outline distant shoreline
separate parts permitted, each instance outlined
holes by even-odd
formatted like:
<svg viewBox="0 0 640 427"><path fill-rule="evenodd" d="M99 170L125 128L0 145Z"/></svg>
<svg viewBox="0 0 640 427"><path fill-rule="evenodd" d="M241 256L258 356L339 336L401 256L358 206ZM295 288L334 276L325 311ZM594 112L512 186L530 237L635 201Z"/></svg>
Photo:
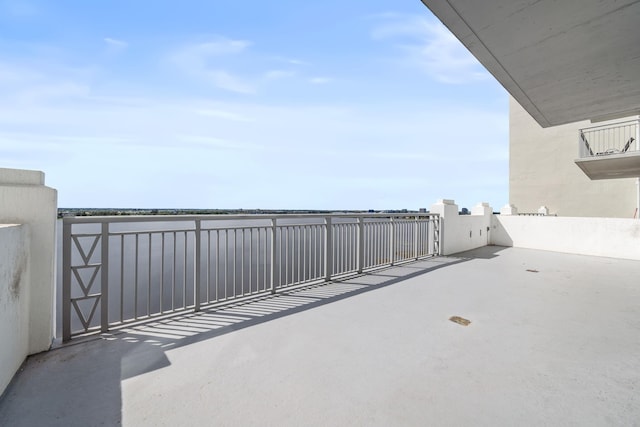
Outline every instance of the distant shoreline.
<svg viewBox="0 0 640 427"><path fill-rule="evenodd" d="M58 218L68 217L89 216L120 216L143 215L217 215L240 214L248 215L259 214L284 215L289 214L329 214L337 212L346 213L409 213L416 212L405 209L395 210L313 210L295 209L291 210L283 209L160 209L116 208L58 208Z"/></svg>

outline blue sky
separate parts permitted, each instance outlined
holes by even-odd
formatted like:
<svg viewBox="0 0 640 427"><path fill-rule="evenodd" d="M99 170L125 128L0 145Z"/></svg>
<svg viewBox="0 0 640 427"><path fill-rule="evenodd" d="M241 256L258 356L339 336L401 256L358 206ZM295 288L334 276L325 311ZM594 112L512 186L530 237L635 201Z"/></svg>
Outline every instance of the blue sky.
<svg viewBox="0 0 640 427"><path fill-rule="evenodd" d="M44 170L48 185L58 189L60 207L275 208L300 209L391 209L428 207L439 198L453 198L464 208L486 200L497 210L508 198L508 94L418 0L389 0L301 2L297 1L72 1L0 0L0 167Z"/></svg>

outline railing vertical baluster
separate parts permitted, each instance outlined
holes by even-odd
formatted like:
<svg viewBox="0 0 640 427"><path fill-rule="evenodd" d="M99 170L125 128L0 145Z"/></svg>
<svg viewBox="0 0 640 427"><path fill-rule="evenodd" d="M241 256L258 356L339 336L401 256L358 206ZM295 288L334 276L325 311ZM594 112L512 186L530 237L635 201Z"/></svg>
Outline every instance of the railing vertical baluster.
<svg viewBox="0 0 640 427"><path fill-rule="evenodd" d="M283 283L281 283L281 286L287 286L289 281L289 253L290 227L286 225L282 230L285 234L284 256L285 262L285 269L284 267L285 274L285 278Z"/></svg>
<svg viewBox="0 0 640 427"><path fill-rule="evenodd" d="M224 289L224 298L226 299L228 296L228 271L229 255L229 251L228 238L229 230L224 230L224 234L225 238L224 243L224 252L225 256L224 263L224 279L223 283Z"/></svg>
<svg viewBox="0 0 640 427"><path fill-rule="evenodd" d="M71 338L71 241L72 223L63 220L63 252L62 256L63 266L63 287L62 291L63 295L62 305L63 315L63 342L68 342Z"/></svg>
<svg viewBox="0 0 640 427"><path fill-rule="evenodd" d="M235 298L238 294L237 289L237 280L236 282L237 273L237 230L233 228L233 249L232 256L233 286L233 295Z"/></svg>
<svg viewBox="0 0 640 427"><path fill-rule="evenodd" d="M152 257L151 253L152 247L152 233L148 233L148 272L147 307L147 315L151 315L151 300L152 270L151 266L152 262Z"/></svg>
<svg viewBox="0 0 640 427"><path fill-rule="evenodd" d="M301 282L302 281L301 277L302 267L301 262L301 258L302 248L304 248L303 242L302 231L302 227L299 226L295 229L297 229L297 254L298 258L297 267L297 282Z"/></svg>
<svg viewBox="0 0 640 427"><path fill-rule="evenodd" d="M187 260L188 246L188 236L187 231L184 231L183 260L183 266L182 293L182 304L181 308L186 308L187 306L186 296L187 282L187 266L188 258Z"/></svg>
<svg viewBox="0 0 640 427"><path fill-rule="evenodd" d="M101 332L108 332L109 328L109 304L108 282L109 260L109 222L102 222L101 239L101 314Z"/></svg>
<svg viewBox="0 0 640 427"><path fill-rule="evenodd" d="M241 272L240 276L241 288L241 295L245 295L244 271L245 265L244 261L245 243L245 228L241 228L241 238L240 253L241 259L240 268Z"/></svg>
<svg viewBox="0 0 640 427"><path fill-rule="evenodd" d="M211 230L207 230L207 260L206 267L207 271L206 282L207 286L206 287L206 301L208 304L211 300L211 289L210 291L211 283L211 258L212 254L211 249Z"/></svg>
<svg viewBox="0 0 640 427"><path fill-rule="evenodd" d="M164 237L166 233L162 232L162 249L160 252L160 256L162 259L160 270L160 313L164 313ZM121 237L124 239L124 236Z"/></svg>
<svg viewBox="0 0 640 427"><path fill-rule="evenodd" d="M415 241L414 242L414 247L415 259L417 260L419 257L418 245L419 239L419 224L420 224L418 220L420 218L416 215L414 225L415 229L414 236Z"/></svg>
<svg viewBox="0 0 640 427"><path fill-rule="evenodd" d="M121 234L120 239L120 322L124 322L124 262L124 240L125 236Z"/></svg>
<svg viewBox="0 0 640 427"><path fill-rule="evenodd" d="M324 247L325 269L325 281L330 281L332 273L333 265L333 252L332 217L325 217L325 232Z"/></svg>
<svg viewBox="0 0 640 427"><path fill-rule="evenodd" d="M365 243L364 228L364 218L360 217L357 220L357 243L356 247L357 255L357 273L362 273L364 266L364 252L365 246L364 248Z"/></svg>
<svg viewBox="0 0 640 427"><path fill-rule="evenodd" d="M264 232L264 242L263 263L263 283L264 289L266 292L267 288L267 256L268 252L267 245L268 238L267 237L267 230L265 227Z"/></svg>
<svg viewBox="0 0 640 427"><path fill-rule="evenodd" d="M195 222L195 240L194 278L194 311L200 311L201 287L201 224L201 220L197 219Z"/></svg>
<svg viewBox="0 0 640 427"><path fill-rule="evenodd" d="M443 230L443 218L440 216L437 217L438 225L438 250L437 255L441 256L442 254L443 256L443 235L444 237Z"/></svg>
<svg viewBox="0 0 640 427"><path fill-rule="evenodd" d="M253 259L253 233L254 229L250 227L249 232L250 232L249 243L249 294L253 293L252 279Z"/></svg>
<svg viewBox="0 0 640 427"><path fill-rule="evenodd" d="M172 276L171 299L171 309L175 311L175 293L176 285L177 271L176 273L177 265L176 257L177 245L177 234L174 230L173 235L173 263Z"/></svg>
<svg viewBox="0 0 640 427"><path fill-rule="evenodd" d="M277 222L276 218L271 218L271 242L270 273L270 283L271 293L275 295L276 289L275 266L276 264L276 248Z"/></svg>
<svg viewBox="0 0 640 427"><path fill-rule="evenodd" d="M343 224L336 224L335 226L336 234L334 243L334 251L337 255L336 256L334 267L334 273L338 274L343 271L344 251L344 228Z"/></svg>
<svg viewBox="0 0 640 427"><path fill-rule="evenodd" d="M395 257L395 229L394 218L390 216L390 224L389 229L390 234L389 247L390 261L390 265L394 265Z"/></svg>
<svg viewBox="0 0 640 427"><path fill-rule="evenodd" d="M214 293L216 302L220 299L219 285L220 267L220 240L219 231L217 228L215 231L216 236L215 257L215 291Z"/></svg>
<svg viewBox="0 0 640 427"><path fill-rule="evenodd" d="M138 282L139 248L139 234L135 233L135 247L134 270L134 318L137 319L138 317Z"/></svg>
<svg viewBox="0 0 640 427"><path fill-rule="evenodd" d="M311 268L313 273L312 274L315 279L319 276L318 271L318 242L317 233L318 235L318 226L314 225L312 228L313 255Z"/></svg>
<svg viewBox="0 0 640 427"><path fill-rule="evenodd" d="M308 280L307 275L307 266L310 255L310 253L307 253L308 243L307 236L308 226L304 226L302 227L303 237L303 261L302 265L303 269L302 274L302 280L304 281Z"/></svg>

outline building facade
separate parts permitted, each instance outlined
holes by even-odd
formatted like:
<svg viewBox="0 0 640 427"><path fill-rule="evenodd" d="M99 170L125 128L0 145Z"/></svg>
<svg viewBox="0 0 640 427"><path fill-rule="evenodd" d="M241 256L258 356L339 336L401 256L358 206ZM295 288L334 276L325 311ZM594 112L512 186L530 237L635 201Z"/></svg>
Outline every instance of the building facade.
<svg viewBox="0 0 640 427"><path fill-rule="evenodd" d="M633 178L605 179L591 180L574 162L579 155L579 141L580 129L595 125L588 120L546 128L541 127L515 99L510 98L509 111L510 128L509 137L509 201L521 212L535 212L542 206L547 206L551 215L568 216L631 218L635 216L638 193L637 180ZM615 122L638 118L617 119ZM635 142L631 147L634 152L637 148Z"/></svg>

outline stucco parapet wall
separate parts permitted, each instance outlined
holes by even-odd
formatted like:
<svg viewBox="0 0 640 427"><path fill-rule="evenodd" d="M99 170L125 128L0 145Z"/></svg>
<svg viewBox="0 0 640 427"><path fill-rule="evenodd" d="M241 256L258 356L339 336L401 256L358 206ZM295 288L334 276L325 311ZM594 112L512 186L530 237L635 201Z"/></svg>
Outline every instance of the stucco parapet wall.
<svg viewBox="0 0 640 427"><path fill-rule="evenodd" d="M31 261L28 287L30 292L29 305L28 353L32 354L49 349L54 335L53 331L55 314L55 241L57 210L57 191L44 185L44 176L43 172L0 168L0 223L29 225L29 238L28 247Z"/></svg>
<svg viewBox="0 0 640 427"><path fill-rule="evenodd" d="M44 185L45 181L45 177L44 173L40 171L24 170L16 169L0 168L0 185Z"/></svg>
<svg viewBox="0 0 640 427"><path fill-rule="evenodd" d="M18 370L28 353L29 338L30 262L29 239L29 229L27 225L11 224L0 224L0 339L2 343L0 347L0 396L9 383L14 374Z"/></svg>
<svg viewBox="0 0 640 427"><path fill-rule="evenodd" d="M587 217L524 216L496 215L494 219L491 235L491 243L498 245L558 252L623 259L640 260L640 220L634 219Z"/></svg>
<svg viewBox="0 0 640 427"><path fill-rule="evenodd" d="M450 199L440 199L430 207L430 212L439 214L443 220L442 229L442 245L441 250L442 254L447 255L453 254L480 247L487 245L489 241L489 233L491 225L492 209L488 203L480 202L473 207L471 215L460 215L454 200Z"/></svg>

